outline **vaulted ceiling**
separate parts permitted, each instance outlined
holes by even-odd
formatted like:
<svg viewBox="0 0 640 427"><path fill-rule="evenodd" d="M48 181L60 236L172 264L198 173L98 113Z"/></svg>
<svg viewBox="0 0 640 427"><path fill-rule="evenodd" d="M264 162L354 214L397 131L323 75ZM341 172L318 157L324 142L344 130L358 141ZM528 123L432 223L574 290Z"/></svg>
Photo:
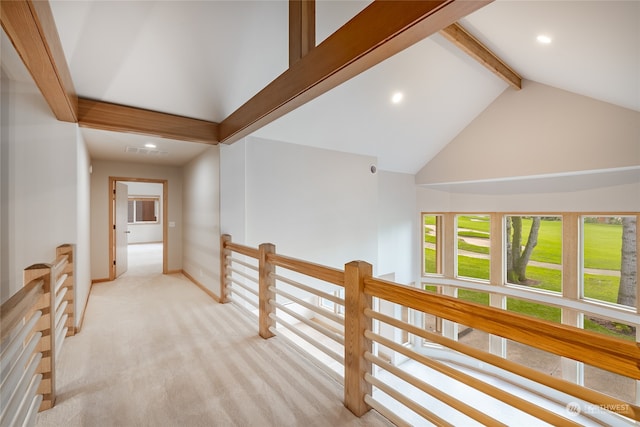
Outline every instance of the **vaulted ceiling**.
<svg viewBox="0 0 640 427"><path fill-rule="evenodd" d="M229 119L266 86L290 72L289 65L289 14L287 1L51 1L51 10L76 93L83 99L103 101L221 124L220 132L238 136L248 135L377 157L380 169L414 174L505 90L517 90L437 32L423 40L420 31L402 33L421 40L366 70L376 59L369 55L361 73L348 80L357 70L336 69L338 86L323 94L324 79L293 102L284 100L289 106L274 112L264 105L279 96L301 95L288 89L297 81L295 76L284 80L284 86L251 105L262 113L245 129L234 129ZM460 15L459 23L524 79L534 81L640 111L640 1L533 1L499 0L485 6L475 1L477 10ZM93 158L181 164L199 153L203 147L193 142L82 128ZM320 46L353 17L370 8L370 1L316 1L315 42ZM312 73L351 49L351 43L342 43L332 54L318 55L319 61L299 61L299 66ZM126 147L140 147L147 142L154 142L163 156L144 156L126 151ZM405 94L402 102L394 105L389 99L397 90ZM540 33L551 37L552 43L544 45L535 40ZM355 39L368 37L368 31L344 33ZM260 116L280 117L262 127ZM319 88L320 95L313 99L310 93ZM394 43L381 44L383 51Z"/></svg>

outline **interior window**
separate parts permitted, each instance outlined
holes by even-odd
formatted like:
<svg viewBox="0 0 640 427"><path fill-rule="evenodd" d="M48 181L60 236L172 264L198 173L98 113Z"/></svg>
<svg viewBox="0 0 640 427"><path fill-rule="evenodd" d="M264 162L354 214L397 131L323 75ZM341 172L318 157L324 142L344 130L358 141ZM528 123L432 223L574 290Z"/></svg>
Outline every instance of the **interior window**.
<svg viewBox="0 0 640 427"><path fill-rule="evenodd" d="M157 223L159 215L159 197L130 197L128 201L128 224L147 223Z"/></svg>

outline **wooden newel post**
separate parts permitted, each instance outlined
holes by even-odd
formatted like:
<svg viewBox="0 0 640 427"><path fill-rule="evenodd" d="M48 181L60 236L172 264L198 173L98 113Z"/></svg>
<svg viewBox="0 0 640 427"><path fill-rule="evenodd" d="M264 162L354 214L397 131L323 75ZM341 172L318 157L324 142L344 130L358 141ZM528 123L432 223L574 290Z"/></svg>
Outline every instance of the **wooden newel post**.
<svg viewBox="0 0 640 427"><path fill-rule="evenodd" d="M43 293L35 308L41 311L42 315L38 321L35 330L42 333L40 340L36 347L36 351L42 353L42 358L37 368L36 373L42 373L42 380L36 393L44 395L39 410L39 412L54 407L56 397L55 376L55 356L56 352L55 343L55 312L53 312L55 305L55 297L52 266L48 264L35 264L25 269L23 281L25 285L34 280L43 280Z"/></svg>
<svg viewBox="0 0 640 427"><path fill-rule="evenodd" d="M275 336L268 328L274 323L269 316L273 310L270 300L275 298L275 293L268 288L275 287L275 278L271 275L275 273L275 266L267 260L267 255L271 253L275 253L275 245L268 243L264 243L259 246L259 335L265 339Z"/></svg>
<svg viewBox="0 0 640 427"><path fill-rule="evenodd" d="M231 236L227 234L223 234L220 238L220 290L219 299L220 303L228 303L228 288L229 276L227 271L230 264L229 258L231 255L231 251L226 248L226 244L231 242Z"/></svg>
<svg viewBox="0 0 640 427"><path fill-rule="evenodd" d="M365 402L365 395L372 395L372 386L363 379L366 373L372 374L371 363L364 359L364 353L372 351L372 342L364 337L365 330L372 330L372 320L364 315L364 310L371 307L371 297L364 294L364 279L372 276L372 265L362 261L354 261L345 265L345 343L344 404L354 414L359 417L365 414L371 408Z"/></svg>

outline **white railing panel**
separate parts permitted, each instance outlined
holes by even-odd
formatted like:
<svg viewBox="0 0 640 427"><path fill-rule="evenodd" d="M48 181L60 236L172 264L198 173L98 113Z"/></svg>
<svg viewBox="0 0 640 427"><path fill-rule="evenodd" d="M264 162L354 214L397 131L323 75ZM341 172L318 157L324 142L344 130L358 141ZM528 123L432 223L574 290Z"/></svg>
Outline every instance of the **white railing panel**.
<svg viewBox="0 0 640 427"><path fill-rule="evenodd" d="M55 312L59 311L60 306L64 300L64 298L67 293L69 288L68 287L64 287L56 296L55 303Z"/></svg>
<svg viewBox="0 0 640 427"><path fill-rule="evenodd" d="M24 369L15 387L10 389L11 393L6 393L10 396L2 399L3 404L7 403L0 415L0 425L4 425L5 421L12 420L16 417L18 410L26 398L29 398L26 393L31 383L37 367L42 357L42 353L36 353L31 359L26 369Z"/></svg>
<svg viewBox="0 0 640 427"><path fill-rule="evenodd" d="M2 361L7 364L9 370L5 378L0 385L0 402L8 402L10 397L20 386L20 382L23 377L24 371L24 366L26 366L29 359L32 355L35 349L41 335L40 333L33 335L28 344L21 349L22 351L18 353L16 358L12 360Z"/></svg>
<svg viewBox="0 0 640 427"><path fill-rule="evenodd" d="M13 338L7 341L0 355L0 360L2 360L2 368L0 371L0 383L2 383L8 374L9 370L7 361L12 360L22 348L27 337L32 331L35 325L42 315L41 311L36 311L28 321L22 325L22 326Z"/></svg>
<svg viewBox="0 0 640 427"><path fill-rule="evenodd" d="M57 310L55 318L56 331L61 323L65 323L68 316L69 315L65 314L65 310L68 304L68 301L65 301L61 306L59 310Z"/></svg>
<svg viewBox="0 0 640 427"><path fill-rule="evenodd" d="M55 294L58 294L59 290L60 290L67 279L68 275L67 274L63 274L56 282L54 289L55 289Z"/></svg>
<svg viewBox="0 0 640 427"><path fill-rule="evenodd" d="M12 421L9 425L18 425L29 426L34 425L29 423L30 419L34 418L34 415L30 412L33 411L32 404L38 400L38 396L39 396L42 401L42 395L37 395L36 394L43 375L39 374L33 376L28 388ZM35 408L36 414L39 408Z"/></svg>
<svg viewBox="0 0 640 427"><path fill-rule="evenodd" d="M40 406L43 400L43 396L41 394L37 394L33 399L29 407L24 421L21 427L31 427L35 425L36 417ZM39 378L38 383L41 381L42 375L38 375Z"/></svg>

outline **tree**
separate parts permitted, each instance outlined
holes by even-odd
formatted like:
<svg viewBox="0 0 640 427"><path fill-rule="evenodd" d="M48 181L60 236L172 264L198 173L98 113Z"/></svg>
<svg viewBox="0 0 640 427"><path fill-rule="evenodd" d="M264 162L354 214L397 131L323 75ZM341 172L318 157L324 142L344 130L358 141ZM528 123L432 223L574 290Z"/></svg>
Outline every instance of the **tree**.
<svg viewBox="0 0 640 427"><path fill-rule="evenodd" d="M527 279L526 274L526 269L534 248L537 244L538 234L541 222L541 217L532 217L532 221L526 245L522 248L522 217L517 216L507 217L507 279L510 283L521 284L526 284Z"/></svg>
<svg viewBox="0 0 640 427"><path fill-rule="evenodd" d="M636 306L637 272L637 220L635 216L632 217L622 217L622 239L621 258L620 281L617 302L619 304L634 307Z"/></svg>

